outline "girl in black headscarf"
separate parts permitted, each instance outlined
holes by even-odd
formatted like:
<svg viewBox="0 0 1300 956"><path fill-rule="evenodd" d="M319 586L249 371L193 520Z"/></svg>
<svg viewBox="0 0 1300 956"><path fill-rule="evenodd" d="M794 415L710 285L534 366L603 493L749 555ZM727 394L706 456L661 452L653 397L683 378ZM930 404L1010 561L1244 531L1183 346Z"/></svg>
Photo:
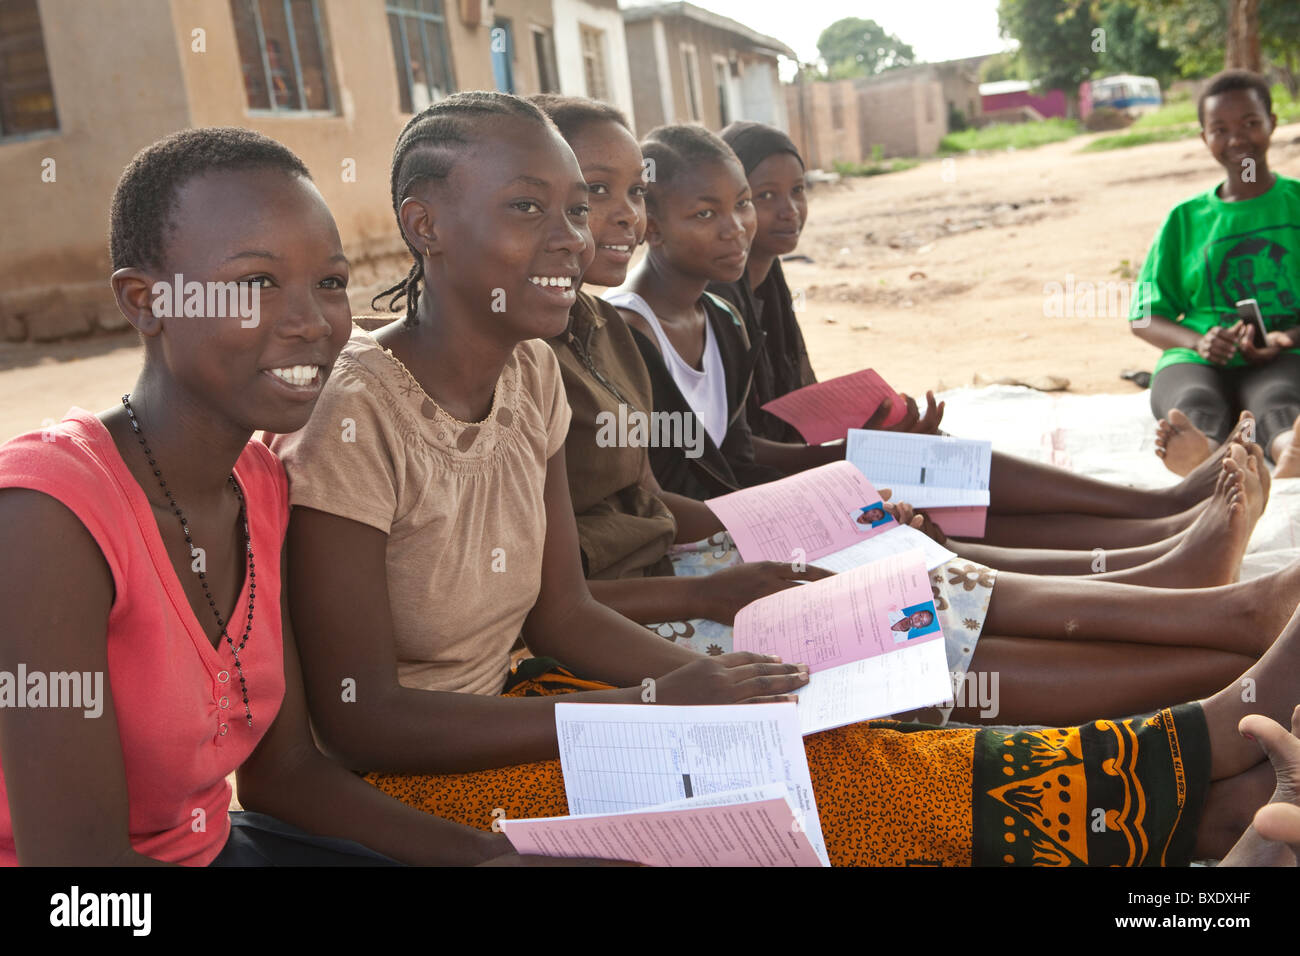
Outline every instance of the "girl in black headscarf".
<svg viewBox="0 0 1300 956"><path fill-rule="evenodd" d="M780 130L758 123L740 120L727 126L720 135L738 155L751 186L758 224L745 275L735 282L711 284L710 290L732 301L747 321L750 340L759 340L758 331L766 332L764 347L755 370L746 412L754 436L780 442L802 443L802 436L790 424L760 408L763 404L816 381L779 259L795 249L807 215L803 162L793 142Z"/></svg>

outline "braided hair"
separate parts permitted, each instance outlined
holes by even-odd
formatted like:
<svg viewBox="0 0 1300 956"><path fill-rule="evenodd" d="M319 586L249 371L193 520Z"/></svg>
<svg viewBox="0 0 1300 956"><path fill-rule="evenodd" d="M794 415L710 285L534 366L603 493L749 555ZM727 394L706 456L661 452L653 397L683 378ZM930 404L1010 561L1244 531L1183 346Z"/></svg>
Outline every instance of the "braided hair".
<svg viewBox="0 0 1300 956"><path fill-rule="evenodd" d="M555 126L538 107L520 97L498 92L471 91L449 95L411 118L400 133L394 148L390 177L392 206L401 232L400 208L417 184L427 180L445 180L454 168L455 162L475 138L475 125L484 119L517 117L531 120L551 129ZM374 296L371 307L378 309L380 300L388 297L387 310L396 313L405 297L405 324L409 329L418 323L417 310L423 273L423 258L402 231L403 239L415 262L401 281Z"/></svg>
<svg viewBox="0 0 1300 956"><path fill-rule="evenodd" d="M743 172L743 166L734 151L721 137L699 124L657 126L649 132L640 145L644 159L653 161L654 175L646 184L646 205L653 211L657 194L683 171L706 162L719 161L734 163Z"/></svg>

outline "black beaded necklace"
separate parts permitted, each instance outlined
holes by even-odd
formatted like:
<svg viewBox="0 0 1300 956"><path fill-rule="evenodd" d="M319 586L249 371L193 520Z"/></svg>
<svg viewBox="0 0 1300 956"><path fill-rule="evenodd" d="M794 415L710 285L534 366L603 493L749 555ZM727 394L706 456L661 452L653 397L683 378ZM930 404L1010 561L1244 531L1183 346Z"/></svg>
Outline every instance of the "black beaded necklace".
<svg viewBox="0 0 1300 956"><path fill-rule="evenodd" d="M255 566L244 496L232 472L228 479L238 498L240 509L240 522L243 528L247 558L247 569L249 590L247 620L241 640L237 647L227 631L227 625L222 617L207 583L205 571L197 572L209 604L221 629L220 637L224 637L231 648L241 687L248 725L253 726L247 686L239 655L247 643L253 622L255 583ZM153 472L180 522L191 557L196 554L187 520L167 485L142 433L140 426L130 403L128 394L123 395L122 400L133 430Z"/></svg>

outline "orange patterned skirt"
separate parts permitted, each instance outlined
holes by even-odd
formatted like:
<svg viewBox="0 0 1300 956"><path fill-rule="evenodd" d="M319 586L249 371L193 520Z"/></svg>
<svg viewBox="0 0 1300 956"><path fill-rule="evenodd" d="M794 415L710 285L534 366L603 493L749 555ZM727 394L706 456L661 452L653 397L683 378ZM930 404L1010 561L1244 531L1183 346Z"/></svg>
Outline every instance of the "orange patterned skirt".
<svg viewBox="0 0 1300 956"><path fill-rule="evenodd" d="M1188 704L1143 718L1096 722L1076 727L1029 730L940 728L889 721L865 722L805 737L805 749L828 854L835 866L1048 865L1185 865L1190 859L1209 778L1208 735L1200 705ZM494 819L567 815L568 808L558 759L490 770L446 775L367 774L369 783L407 804L462 824L490 830ZM557 669L515 682L505 696L541 696L609 688Z"/></svg>

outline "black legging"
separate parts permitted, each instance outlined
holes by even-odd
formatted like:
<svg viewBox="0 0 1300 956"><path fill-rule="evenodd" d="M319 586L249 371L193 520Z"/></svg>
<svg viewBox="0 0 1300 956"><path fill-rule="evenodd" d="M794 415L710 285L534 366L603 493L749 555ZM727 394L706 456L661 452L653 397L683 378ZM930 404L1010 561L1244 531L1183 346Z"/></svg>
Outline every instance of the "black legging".
<svg viewBox="0 0 1300 956"><path fill-rule="evenodd" d="M1257 420L1256 439L1272 460L1272 442L1277 435L1292 428L1300 412L1300 353L1284 352L1267 364L1258 366L1222 367L1187 362L1168 366L1156 375L1151 388L1151 406L1156 418L1166 418L1171 409L1179 408L1197 428L1219 444L1228 437L1242 409L1249 409Z"/></svg>

